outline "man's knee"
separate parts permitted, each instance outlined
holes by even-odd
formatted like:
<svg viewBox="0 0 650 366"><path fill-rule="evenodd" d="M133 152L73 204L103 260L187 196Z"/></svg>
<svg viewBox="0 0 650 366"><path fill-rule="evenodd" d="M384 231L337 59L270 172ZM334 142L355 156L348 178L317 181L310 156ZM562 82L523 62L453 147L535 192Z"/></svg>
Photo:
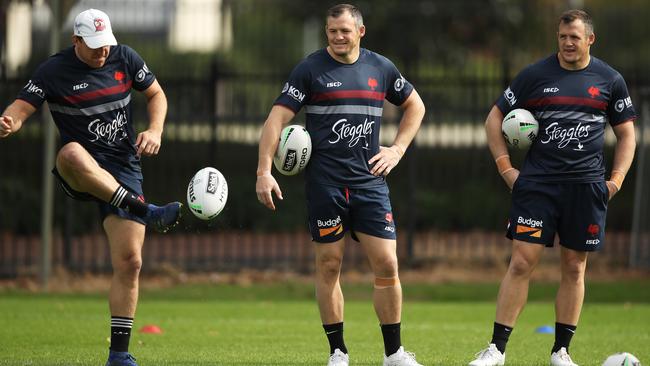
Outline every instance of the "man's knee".
<svg viewBox="0 0 650 366"><path fill-rule="evenodd" d="M119 276L124 277L133 277L137 278L139 274L142 267L142 258L140 253L134 252L130 252L118 256L114 261L113 265L115 273Z"/></svg>
<svg viewBox="0 0 650 366"><path fill-rule="evenodd" d="M56 162L57 168L61 174L66 174L80 169L84 166L85 162L85 156L88 155L87 151L78 143L74 142L70 142L63 146L59 151L57 155Z"/></svg>
<svg viewBox="0 0 650 366"><path fill-rule="evenodd" d="M382 278L397 278L398 274L398 261L396 256L390 255L391 256L386 256L378 260L375 260L375 276Z"/></svg>
<svg viewBox="0 0 650 366"><path fill-rule="evenodd" d="M563 259L562 272L562 278L569 281L576 282L580 282L584 280L584 276L586 267L586 261L576 258L571 259Z"/></svg>
<svg viewBox="0 0 650 366"><path fill-rule="evenodd" d="M342 262L342 257L334 255L328 255L320 257L317 261L318 271L322 277L327 278L336 278L339 276Z"/></svg>
<svg viewBox="0 0 650 366"><path fill-rule="evenodd" d="M523 256L512 256L509 267L509 271L513 276L522 277L526 277L530 276L535 267L535 263L530 259Z"/></svg>

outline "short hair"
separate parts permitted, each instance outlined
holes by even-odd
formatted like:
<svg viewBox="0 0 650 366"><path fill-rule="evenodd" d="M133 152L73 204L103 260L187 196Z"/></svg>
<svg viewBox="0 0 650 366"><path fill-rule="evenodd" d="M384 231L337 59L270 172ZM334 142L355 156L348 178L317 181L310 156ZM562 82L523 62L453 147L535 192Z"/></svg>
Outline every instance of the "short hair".
<svg viewBox="0 0 650 366"><path fill-rule="evenodd" d="M348 11L355 21L358 29L363 25L363 19L361 11L356 6L349 4L338 4L328 9L327 13L326 22L328 17L337 18L345 12Z"/></svg>
<svg viewBox="0 0 650 366"><path fill-rule="evenodd" d="M591 16L586 12L582 10L577 9L573 9L564 12L560 17L560 24L568 24L578 19L582 21L585 26L585 31L587 36L593 35L594 31L593 22Z"/></svg>

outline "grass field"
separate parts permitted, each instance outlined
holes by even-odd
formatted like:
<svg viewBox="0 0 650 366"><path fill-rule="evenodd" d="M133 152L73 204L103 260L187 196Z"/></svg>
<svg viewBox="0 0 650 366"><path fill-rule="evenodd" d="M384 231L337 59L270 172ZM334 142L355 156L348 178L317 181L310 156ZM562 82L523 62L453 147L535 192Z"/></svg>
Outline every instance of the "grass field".
<svg viewBox="0 0 650 366"><path fill-rule="evenodd" d="M277 284L246 287L195 285L162 290L142 291L135 329L154 323L163 329L163 335L134 333L130 348L141 366L150 365L325 365L328 349L319 320L311 286L304 284ZM107 352L109 323L107 305L103 295L32 294L0 291L0 365L103 365ZM497 285L459 284L435 285L406 285L403 318L402 339L407 349L416 353L419 361L426 365L466 365L476 351L485 346L491 333ZM579 328L571 348L573 359L581 365L600 365L607 355L623 350L633 353L643 361L650 362L650 286L647 280L621 283L590 284ZM554 324L553 299L555 284L531 286L530 300L512 335L507 354L507 365L547 365L554 335L534 333L538 326ZM380 332L369 297L368 285L343 285L347 294L345 335L352 365L381 365L383 348Z"/></svg>

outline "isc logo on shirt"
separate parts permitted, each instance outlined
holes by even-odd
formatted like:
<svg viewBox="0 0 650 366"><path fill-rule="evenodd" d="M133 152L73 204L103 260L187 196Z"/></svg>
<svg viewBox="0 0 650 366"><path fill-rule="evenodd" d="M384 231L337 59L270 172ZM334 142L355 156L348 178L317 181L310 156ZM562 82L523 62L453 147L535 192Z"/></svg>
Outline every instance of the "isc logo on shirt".
<svg viewBox="0 0 650 366"><path fill-rule="evenodd" d="M75 91L87 88L90 85L87 83L83 83L72 86L74 91Z"/></svg>

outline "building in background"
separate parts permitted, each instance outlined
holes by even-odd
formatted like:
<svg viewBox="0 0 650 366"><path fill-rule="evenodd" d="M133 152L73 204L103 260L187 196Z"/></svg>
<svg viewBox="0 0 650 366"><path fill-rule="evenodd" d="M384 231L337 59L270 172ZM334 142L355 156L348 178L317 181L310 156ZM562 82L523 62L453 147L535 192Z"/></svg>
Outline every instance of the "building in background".
<svg viewBox="0 0 650 366"><path fill-rule="evenodd" d="M80 0L68 6L63 25L62 33L67 34L66 29L71 31L74 16L85 9L92 8L100 9L109 14L119 41L119 34L145 34L151 39L163 41L169 52L186 53L210 53L229 50L233 45L232 11L228 0ZM48 3L44 0L5 0L0 7L0 24L5 25L0 32L0 76L13 77L21 73L21 69L27 66L34 52L32 42L38 45L36 50L45 51L48 47L42 47L42 42L47 42L50 31L51 13Z"/></svg>

